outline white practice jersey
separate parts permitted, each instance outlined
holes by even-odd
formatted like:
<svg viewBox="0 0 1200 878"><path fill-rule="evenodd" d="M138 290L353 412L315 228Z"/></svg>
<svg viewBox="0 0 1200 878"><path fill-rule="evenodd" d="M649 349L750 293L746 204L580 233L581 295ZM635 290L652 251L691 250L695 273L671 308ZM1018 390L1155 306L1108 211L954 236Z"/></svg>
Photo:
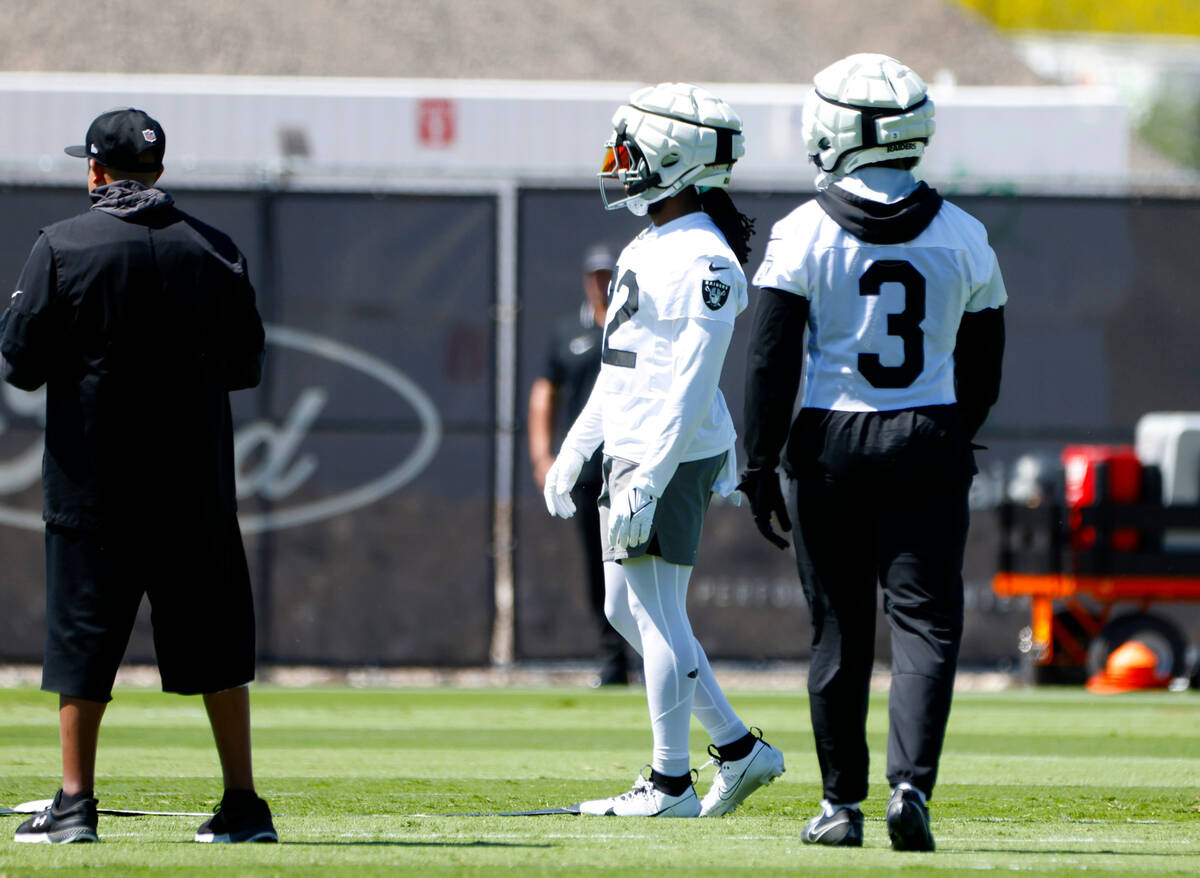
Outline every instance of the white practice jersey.
<svg viewBox="0 0 1200 878"><path fill-rule="evenodd" d="M587 455L602 439L605 454L640 464L632 483L659 497L680 462L704 459L729 451L731 463L737 434L718 383L735 318L747 307L747 281L738 260L707 213L694 212L661 226L650 226L623 249L611 285L599 376L588 403L565 441Z"/></svg>
<svg viewBox="0 0 1200 878"><path fill-rule="evenodd" d="M809 300L809 339L802 406L839 411L881 411L955 403L953 355L962 314L1004 306L1007 297L1002 276L982 223L946 200L926 228L910 241L896 244L869 244L847 232L812 199L775 224L762 263L754 277L755 286L792 292Z"/></svg>

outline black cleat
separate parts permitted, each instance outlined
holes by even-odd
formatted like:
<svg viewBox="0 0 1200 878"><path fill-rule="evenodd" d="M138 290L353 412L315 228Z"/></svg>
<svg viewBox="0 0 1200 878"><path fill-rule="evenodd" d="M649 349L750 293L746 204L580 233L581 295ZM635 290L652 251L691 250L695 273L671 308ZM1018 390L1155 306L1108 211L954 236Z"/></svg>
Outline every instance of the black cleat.
<svg viewBox="0 0 1200 878"><path fill-rule="evenodd" d="M199 827L194 840L198 842L213 843L278 842L278 836L273 825L271 812L266 801L250 792L232 796L227 792L214 811L214 815Z"/></svg>
<svg viewBox="0 0 1200 878"><path fill-rule="evenodd" d="M99 841L97 830L98 820L96 808L97 800L93 798L83 800L66 809L60 807L63 794L61 788L56 794L51 807L35 815L21 824L15 833L13 842L61 844Z"/></svg>
<svg viewBox="0 0 1200 878"><path fill-rule="evenodd" d="M835 807L823 800L822 812L808 822L802 831L801 840L807 844L819 844L831 846L861 847L863 839L863 815L860 809L856 808Z"/></svg>
<svg viewBox="0 0 1200 878"><path fill-rule="evenodd" d="M893 850L902 851L924 851L931 852L935 850L935 844L930 827L928 810L916 790L896 788L893 792L886 808L886 825Z"/></svg>

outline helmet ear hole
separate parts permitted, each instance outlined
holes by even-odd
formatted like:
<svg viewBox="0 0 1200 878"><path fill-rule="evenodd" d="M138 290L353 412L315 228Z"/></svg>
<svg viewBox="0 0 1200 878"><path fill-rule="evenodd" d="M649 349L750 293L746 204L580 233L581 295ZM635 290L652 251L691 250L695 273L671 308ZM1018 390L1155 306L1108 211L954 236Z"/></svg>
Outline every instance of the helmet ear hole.
<svg viewBox="0 0 1200 878"><path fill-rule="evenodd" d="M661 163L661 167L670 167L678 163L680 159L680 155L676 153L669 153L662 158Z"/></svg>

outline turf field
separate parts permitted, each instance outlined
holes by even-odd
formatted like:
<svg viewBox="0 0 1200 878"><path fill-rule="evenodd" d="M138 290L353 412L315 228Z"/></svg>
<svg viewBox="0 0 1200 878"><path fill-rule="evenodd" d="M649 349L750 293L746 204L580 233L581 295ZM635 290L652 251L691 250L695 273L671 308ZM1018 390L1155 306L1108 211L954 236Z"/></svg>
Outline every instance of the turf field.
<svg viewBox="0 0 1200 878"><path fill-rule="evenodd" d="M789 769L782 779L754 796L735 814L719 820L629 820L567 816L513 817L443 816L448 814L538 808L618 793L629 786L649 752L648 722L641 690L404 690L262 687L254 690L256 764L260 790L274 808L281 845L198 845L189 841L201 817L100 817L100 845L15 845L10 838L21 817L0 816L0 876L77 872L84 866L112 874L319 875L690 875L721 876L912 874L954 875L993 871L1057 875L1200 875L1200 693L1097 696L1075 688L961 694L956 698L933 813L937 854L901 854L890 851L882 819L886 701L873 695L871 727L877 784L866 806L866 843L861 851L814 848L799 843L800 821L813 812L820 795L804 695L732 691L734 707L786 753ZM101 808L206 811L219 795L216 761L200 702L141 689L120 689L109 709L101 739ZM0 806L51 796L58 785L54 697L29 689L0 689ZM696 726L692 739L697 767L708 742ZM711 766L701 775L701 794L711 776Z"/></svg>

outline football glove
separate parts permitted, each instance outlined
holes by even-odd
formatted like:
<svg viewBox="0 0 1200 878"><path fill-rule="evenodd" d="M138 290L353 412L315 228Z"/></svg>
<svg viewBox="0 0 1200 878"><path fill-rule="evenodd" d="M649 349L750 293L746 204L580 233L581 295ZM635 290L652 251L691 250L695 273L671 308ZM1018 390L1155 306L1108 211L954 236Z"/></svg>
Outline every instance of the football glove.
<svg viewBox="0 0 1200 878"><path fill-rule="evenodd" d="M544 494L545 503L550 514L566 519L572 517L577 509L570 495L586 461L585 457L577 451L567 448L563 448L548 471L545 479Z"/></svg>
<svg viewBox="0 0 1200 878"><path fill-rule="evenodd" d="M761 534L769 541L780 549L788 548L789 543L773 529L771 519L772 512L776 515L780 528L785 532L790 532L791 524L780 488L779 477L775 470L755 469L746 469L737 487L747 496L755 525Z"/></svg>
<svg viewBox="0 0 1200 878"><path fill-rule="evenodd" d="M647 541L650 536L658 499L636 487L631 487L615 499L610 512L608 537L611 545L618 548L636 547Z"/></svg>

